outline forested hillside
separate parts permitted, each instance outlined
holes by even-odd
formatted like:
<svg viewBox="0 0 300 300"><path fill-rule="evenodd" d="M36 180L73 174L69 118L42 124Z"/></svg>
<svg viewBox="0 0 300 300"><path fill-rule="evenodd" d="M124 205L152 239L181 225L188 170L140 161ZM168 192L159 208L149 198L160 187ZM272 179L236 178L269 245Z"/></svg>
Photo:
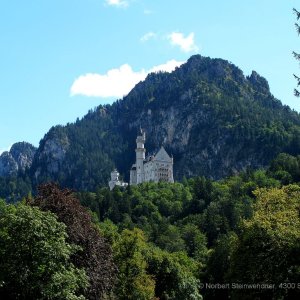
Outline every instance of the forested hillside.
<svg viewBox="0 0 300 300"><path fill-rule="evenodd" d="M107 188L100 188L95 192L82 192L75 194L68 190L60 190L56 185L48 184L40 187L37 197L30 197L15 206L0 202L0 293L1 299L124 299L145 300L256 299L298 299L300 295L299 283L300 249L299 239L300 233L299 208L300 198L300 158L281 153L267 170L248 171L219 181L199 177L184 179L182 183L147 183L122 189L116 188L112 191ZM75 197L91 211L83 208Z"/></svg>
<svg viewBox="0 0 300 300"><path fill-rule="evenodd" d="M289 283L298 283L300 279L300 246L299 242L300 232L299 206L300 200L300 158L281 153L266 170L249 171L217 181L199 177L184 179L182 183L147 183L122 190L115 188L112 192L105 188L99 189L94 193L79 192L78 196L82 204L90 208L100 222L99 229L111 243L115 259L120 271L116 288L121 299L153 299L154 295L160 299L203 299L290 299L300 296L300 287ZM144 281L143 285L136 286L135 281ZM146 292L149 297L136 296ZM257 284L256 288L246 288L252 284ZM125 252L130 245L134 251ZM234 284L241 287L233 288Z"/></svg>
<svg viewBox="0 0 300 300"><path fill-rule="evenodd" d="M38 183L51 179L56 180L63 185L81 190L95 190L96 186L106 185L112 168L117 167L127 180L129 175L129 169L134 160L135 139L140 125L146 132L146 148L150 153L164 145L168 152L174 155L175 180L180 180L185 176L204 176L217 179L244 170L249 167L254 169L265 166L277 155L281 152L296 154L300 152L300 116L272 96L266 80L254 72L249 77L245 77L240 69L225 60L208 58L198 55L190 58L187 63L171 73L150 74L145 81L138 84L127 96L111 105L100 106L89 112L84 118L66 126L53 127L42 140L36 154L31 170L31 177Z"/></svg>

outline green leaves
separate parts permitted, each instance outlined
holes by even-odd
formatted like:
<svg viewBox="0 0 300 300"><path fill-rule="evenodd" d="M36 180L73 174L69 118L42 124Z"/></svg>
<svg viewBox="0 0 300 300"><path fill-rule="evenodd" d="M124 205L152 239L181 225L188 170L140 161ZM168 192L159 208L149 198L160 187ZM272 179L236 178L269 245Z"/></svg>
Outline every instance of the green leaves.
<svg viewBox="0 0 300 300"><path fill-rule="evenodd" d="M185 300L200 300L202 297L199 292L199 279L196 278L199 270L199 265L194 260L190 258L183 252L172 253L172 254L154 247L151 247L147 253L148 272L153 275L156 280L156 284L155 288L157 297L161 299L167 299L174 300L178 299Z"/></svg>
<svg viewBox="0 0 300 300"><path fill-rule="evenodd" d="M299 216L300 206L300 186L292 185L279 188L275 188L269 189L263 188L256 191L257 202L254 207L254 213L252 218L244 222L242 233L238 241L237 246L233 255L231 270L231 277L234 282L272 283L276 285L276 289L272 291L260 291L261 297L269 297L273 294L273 298L281 299L285 293L291 297L300 293L296 290L289 290L287 291L278 289L279 284L283 282L297 282L300 278L299 266L300 264L299 256L300 250L300 220ZM237 297L241 295L241 291L235 293ZM251 291L248 296L253 296L254 291Z"/></svg>
<svg viewBox="0 0 300 300"><path fill-rule="evenodd" d="M83 268L88 276L89 286L85 293L86 297L91 300L105 297L111 291L114 284L116 269L115 265L112 259L112 254L111 249L92 222L92 217L89 211L80 205L79 200L74 197L73 192L67 189L61 190L56 184L46 184L39 187L38 191L38 195L35 199L29 200L31 205L35 205L45 211L50 211L56 214L59 221L63 222L66 226L66 230L68 234L67 241L80 247L80 251L73 252L71 258L75 266Z"/></svg>
<svg viewBox="0 0 300 300"><path fill-rule="evenodd" d="M11 205L5 206L2 202L0 213L0 282L2 282L0 289L0 296L4 299L16 298L25 299L84 299L81 295L81 291L85 289L88 284L87 277L84 271L75 267L70 260L70 256L74 250L73 246L66 242L67 235L65 230L67 226L58 222L56 217L52 213L46 212L41 212L39 209L20 204L16 207Z"/></svg>
<svg viewBox="0 0 300 300"><path fill-rule="evenodd" d="M283 246L294 245L300 237L300 220L299 216L300 206L300 187L296 185L290 185L279 189L260 189L255 192L258 200L255 206L255 212L252 219L246 222L245 223L246 228L251 228L257 226L265 230L268 235L276 240L278 247L281 243Z"/></svg>
<svg viewBox="0 0 300 300"><path fill-rule="evenodd" d="M296 14L296 17L298 21L300 17L300 12L294 8L293 9L294 14ZM300 27L298 23L295 23L296 31L298 34L299 36L300 32ZM293 54L296 60L300 60L300 55L297 53L293 51ZM299 86L300 82L300 78L294 74L294 76L297 82L297 86ZM299 91L296 89L294 89L294 95L297 97L299 97L300 95Z"/></svg>
<svg viewBox="0 0 300 300"><path fill-rule="evenodd" d="M133 299L150 300L154 299L154 292L155 282L151 275L146 272L147 263L144 257L144 253L147 248L146 240L142 231L136 228L132 232L126 229L122 232L118 241L114 245L114 257L119 269L119 273L116 288L116 294L118 295L118 299Z"/></svg>

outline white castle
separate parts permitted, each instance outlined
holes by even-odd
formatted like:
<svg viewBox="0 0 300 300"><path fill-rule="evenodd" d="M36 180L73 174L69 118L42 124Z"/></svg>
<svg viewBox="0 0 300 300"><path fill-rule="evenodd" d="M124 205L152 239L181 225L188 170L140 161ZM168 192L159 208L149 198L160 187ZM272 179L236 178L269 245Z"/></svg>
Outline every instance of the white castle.
<svg viewBox="0 0 300 300"><path fill-rule="evenodd" d="M174 183L173 174L173 158L169 156L163 146L159 150L156 155L149 155L146 159L146 150L144 146L146 139L145 133L141 128L141 135L137 136L136 142L137 146L135 151L136 153L136 162L132 166L130 172L130 185L136 185L145 182L157 182L162 181ZM111 174L111 180L109 183L110 191L116 186L126 187L128 184L119 180L119 172L115 169Z"/></svg>
<svg viewBox="0 0 300 300"><path fill-rule="evenodd" d="M130 172L130 185L134 185L139 184L145 182L160 182L158 181L174 182L173 175L173 158L169 156L164 147L161 147L156 155L151 155L145 158L146 150L144 146L146 139L145 131L141 130L141 135L137 136L136 142L137 146L136 151L136 163L132 165Z"/></svg>

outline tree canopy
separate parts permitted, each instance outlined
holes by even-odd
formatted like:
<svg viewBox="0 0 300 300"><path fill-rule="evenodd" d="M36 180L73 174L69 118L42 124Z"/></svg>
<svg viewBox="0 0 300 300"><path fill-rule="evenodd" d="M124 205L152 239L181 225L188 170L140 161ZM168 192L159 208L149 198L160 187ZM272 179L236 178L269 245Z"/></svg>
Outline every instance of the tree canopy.
<svg viewBox="0 0 300 300"><path fill-rule="evenodd" d="M37 197L27 200L33 206L37 206L44 211L50 211L56 214L59 221L65 223L69 242L80 246L81 251L78 251L71 256L72 262L77 266L85 270L89 280L89 286L86 295L89 299L97 299L109 293L114 284L116 269L112 259L112 252L110 247L93 224L91 215L87 209L81 206L79 200L75 198L73 192L67 189L61 190L56 184L46 184L39 187Z"/></svg>
<svg viewBox="0 0 300 300"><path fill-rule="evenodd" d="M43 212L36 208L27 206L21 203L17 206L7 205L2 200L0 203L0 299L67 299L71 300L80 299L85 299L83 294L88 285L88 278L83 268L79 268L75 267L71 260L71 256L80 250L80 248L67 242L66 226L62 223L58 221L56 216L49 212Z"/></svg>

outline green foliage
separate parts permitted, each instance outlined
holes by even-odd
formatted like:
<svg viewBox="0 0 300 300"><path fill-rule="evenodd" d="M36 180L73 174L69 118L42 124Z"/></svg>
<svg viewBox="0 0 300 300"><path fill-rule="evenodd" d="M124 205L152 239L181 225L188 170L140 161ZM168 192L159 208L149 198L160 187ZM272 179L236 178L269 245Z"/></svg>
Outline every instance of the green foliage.
<svg viewBox="0 0 300 300"><path fill-rule="evenodd" d="M295 185L290 185L280 189L276 188L270 189L263 188L256 191L257 201L255 205L253 217L249 220L245 221L243 225L243 231L238 241L232 260L231 277L235 282L250 283L274 283L276 288L274 290L250 291L246 299L252 299L255 297L267 298L271 295L273 298L282 299L285 297L294 297L299 296L299 290L295 289L280 289L280 283L288 283L299 282L300 278L300 220L299 216L300 206L300 187ZM236 300L240 298L240 292L237 291L233 294Z"/></svg>
<svg viewBox="0 0 300 300"><path fill-rule="evenodd" d="M0 177L0 197L4 198L7 202L11 203L16 202L22 198L23 197L27 196L31 193L32 189L32 184L31 179L28 175L22 174L20 174L17 176Z"/></svg>
<svg viewBox="0 0 300 300"><path fill-rule="evenodd" d="M300 18L300 12L294 8L293 11L296 14L297 22ZM300 78L296 75L294 73L294 76L297 82L297 87L299 87L300 83ZM296 30L299 36L300 31L300 27L298 23L295 23ZM297 98L298 97L300 96L300 91L299 93L298 89L294 89L294 94ZM294 52L293 53L293 54L295 58L295 59L300 60L300 55L298 53Z"/></svg>
<svg viewBox="0 0 300 300"><path fill-rule="evenodd" d="M147 255L148 257L148 271L153 274L156 280L155 295L161 299L166 299L173 300L177 299L188 300L200 300L202 297L199 292L199 281L196 276L198 269L198 265L183 252L179 252L170 254L157 248L151 248Z"/></svg>
<svg viewBox="0 0 300 300"><path fill-rule="evenodd" d="M149 240L162 248L171 252L183 251L192 246L186 244L195 243L198 238L198 245L202 241L206 245L206 239L195 233L193 242L187 240L187 230L183 230L175 223L185 216L190 209L193 196L189 186L184 186L179 183L172 184L161 182L159 183L147 183L137 186L132 186L123 192L116 187L111 193L106 189L101 189L97 191L96 196L89 193L80 193L79 195L81 202L86 204L93 208L97 208L98 216L102 222L107 218L111 220L122 228L127 228L132 229L137 226L145 232ZM195 252L199 251L193 248L189 250ZM88 203L86 199L92 200ZM195 226L194 231L197 231Z"/></svg>
<svg viewBox="0 0 300 300"><path fill-rule="evenodd" d="M202 233L196 225L189 223L188 223L181 228L182 239L184 240L186 247L186 251L189 256L194 258L198 261L203 263L203 265L206 261L208 253L207 244L207 240L206 235Z"/></svg>
<svg viewBox="0 0 300 300"><path fill-rule="evenodd" d="M118 299L153 299L155 291L155 297L162 299L181 299L185 300L198 299L202 299L199 292L199 281L198 276L202 265L188 256L185 252L175 252L171 253L154 246L146 240L143 232L139 229L135 228L131 231L126 229L118 233L118 227L108 220L99 224L99 228L106 238L109 239L113 247L115 257L119 272L115 293ZM201 255L208 250L206 248L202 250Z"/></svg>
<svg viewBox="0 0 300 300"><path fill-rule="evenodd" d="M94 194L79 193L81 200L98 210L98 218L102 221L99 226L101 231L114 247L116 252L122 240L120 233L127 228L132 229L138 227L147 238L140 252L140 258L145 264L144 272L154 280L155 296L161 299L198 299L203 292L204 299L224 299L231 297L241 299L269 296L264 290L253 290L251 294L247 289L232 292L228 289L199 290L199 282L210 283L221 283L241 282L246 283L297 282L299 274L299 269L297 259L299 251L299 232L297 228L299 220L299 208L293 205L299 205L298 187L282 187L285 181L278 177L278 172L286 172L293 183L299 174L298 157L282 154L273 162L268 170L248 171L219 181L213 181L202 177L185 179L183 184L147 183L121 190L117 188L111 192L107 189L100 189ZM273 297L285 297L285 294L274 292ZM263 202L263 198L272 198L270 202ZM286 295L294 295L291 290ZM93 200L88 204L85 199ZM282 262L277 262L280 257Z"/></svg>
<svg viewBox="0 0 300 300"><path fill-rule="evenodd" d="M38 196L27 201L43 210L53 212L58 216L58 220L66 223L67 243L79 245L82 250L69 253L69 264L75 268L83 268L88 276L90 285L87 290L79 289L75 297L81 294L89 299L109 297L113 299L145 299L184 300L203 299L285 299L298 297L297 289L241 289L237 290L221 289L200 289L202 283L259 283L270 283L274 284L300 282L300 243L300 223L299 216L300 190L299 186L300 162L299 156L280 154L267 170L247 170L240 174L216 181L200 177L186 179L182 183L146 183L121 189L117 187L111 191L107 188L99 188L94 192L81 192L77 195L82 204L88 207L89 211L82 208L72 192L68 190L61 190L55 185L47 185L40 187ZM64 280L73 280L75 275L65 266L55 276L56 286L42 286L43 293L48 293L56 297L62 290ZM0 214L17 208L0 203ZM261 89L265 88L262 81Z"/></svg>
<svg viewBox="0 0 300 300"><path fill-rule="evenodd" d="M66 229L68 236L67 240L71 243L80 246L81 250L73 254L71 258L74 265L84 269L88 275L89 287L86 291L85 296L90 300L102 298L109 294L113 287L116 270L112 257L112 253L111 249L92 222L92 217L90 213L86 208L82 207L71 191L67 189L61 190L56 184L46 184L39 187L37 196L33 199L28 199L29 203L34 206L38 206L41 210L54 212L60 221L66 224Z"/></svg>
<svg viewBox="0 0 300 300"><path fill-rule="evenodd" d="M293 156L285 153L281 153L277 158L273 160L270 166L269 170L269 174L275 178L276 178L281 181L281 183L286 185L287 184L300 181L300 156Z"/></svg>
<svg viewBox="0 0 300 300"><path fill-rule="evenodd" d="M211 250L209 254L206 271L204 278L205 282L216 284L227 284L230 282L230 278L228 274L230 267L232 256L235 249L238 237L235 232L229 232L228 234L220 236ZM209 289L205 291L205 299L229 299L229 289Z"/></svg>
<svg viewBox="0 0 300 300"><path fill-rule="evenodd" d="M144 258L143 251L145 251L147 247L146 241L143 232L140 230L135 228L132 232L126 229L121 233L120 238L114 245L114 257L119 269L119 273L115 291L119 299L133 299L150 300L154 299L154 295L155 281L146 271L147 264Z"/></svg>
<svg viewBox="0 0 300 300"><path fill-rule="evenodd" d="M81 249L67 243L66 225L58 222L56 217L52 213L46 212L42 212L36 208L32 208L23 204L15 206L11 205L6 205L1 201L0 206L0 293L1 299L67 299L71 300L80 299L85 299L82 295L83 290L87 287L88 283L87 277L83 269L76 268L71 262L70 258L73 253Z"/></svg>

